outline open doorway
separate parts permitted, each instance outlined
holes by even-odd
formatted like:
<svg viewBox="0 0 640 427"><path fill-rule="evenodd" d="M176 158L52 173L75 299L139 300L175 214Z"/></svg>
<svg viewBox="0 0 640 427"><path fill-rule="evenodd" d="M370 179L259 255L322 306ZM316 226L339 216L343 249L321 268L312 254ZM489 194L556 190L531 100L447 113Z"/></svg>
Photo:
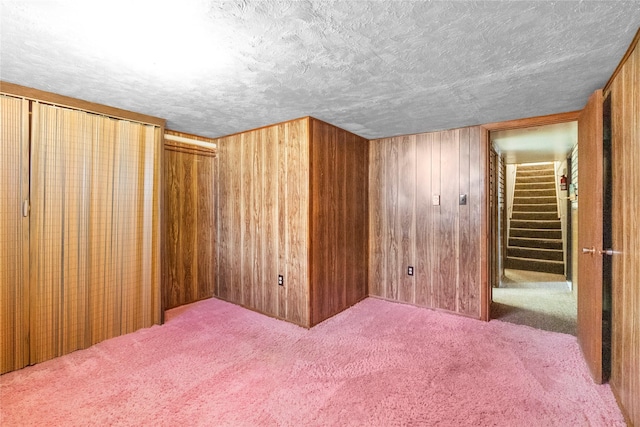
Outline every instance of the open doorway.
<svg viewBox="0 0 640 427"><path fill-rule="evenodd" d="M491 164L492 178L490 183L492 198L492 243L493 249L491 318L530 326L541 329L576 335L577 309L577 280L573 252L577 213L577 121L568 121L561 123L493 131L489 135L492 151Z"/></svg>

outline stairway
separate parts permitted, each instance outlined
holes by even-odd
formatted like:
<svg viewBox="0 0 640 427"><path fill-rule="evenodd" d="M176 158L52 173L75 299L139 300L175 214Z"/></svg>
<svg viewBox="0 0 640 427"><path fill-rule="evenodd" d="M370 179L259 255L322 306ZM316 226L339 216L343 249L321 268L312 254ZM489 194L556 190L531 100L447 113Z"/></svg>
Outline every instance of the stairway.
<svg viewBox="0 0 640 427"><path fill-rule="evenodd" d="M558 217L555 179L553 163L526 166L518 166L516 175L512 217L510 221L510 227L505 268L560 274L564 274L563 246L562 239L561 222Z"/></svg>

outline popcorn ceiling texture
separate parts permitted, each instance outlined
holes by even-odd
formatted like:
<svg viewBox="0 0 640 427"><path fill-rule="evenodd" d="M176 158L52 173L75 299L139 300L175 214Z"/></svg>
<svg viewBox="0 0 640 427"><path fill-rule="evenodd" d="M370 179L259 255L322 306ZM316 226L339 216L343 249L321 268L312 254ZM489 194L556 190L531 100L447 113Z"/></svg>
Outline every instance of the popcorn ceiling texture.
<svg viewBox="0 0 640 427"><path fill-rule="evenodd" d="M636 1L489 2L365 1L220 1L202 0L173 2L113 1L103 3L63 1L19 2L0 0L0 78L6 81L164 118L171 129L216 137L303 116L311 115L368 138L429 131L582 109L590 93L604 86L632 40L640 21L640 4Z"/></svg>

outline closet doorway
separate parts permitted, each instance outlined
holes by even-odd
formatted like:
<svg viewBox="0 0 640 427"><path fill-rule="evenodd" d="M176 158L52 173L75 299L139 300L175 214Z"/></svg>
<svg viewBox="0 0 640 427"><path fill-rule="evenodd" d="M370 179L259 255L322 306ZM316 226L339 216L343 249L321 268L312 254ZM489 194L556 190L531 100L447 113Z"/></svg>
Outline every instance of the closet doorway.
<svg viewBox="0 0 640 427"><path fill-rule="evenodd" d="M3 92L9 88L13 92L1 94L0 189L0 336L1 359L0 374L91 346L100 341L161 322L160 273L159 167L164 120L149 118L158 123L141 123L61 106L51 102L52 94L3 83ZM74 104L75 100L54 95L64 105ZM41 94L44 99L32 99L35 93Z"/></svg>

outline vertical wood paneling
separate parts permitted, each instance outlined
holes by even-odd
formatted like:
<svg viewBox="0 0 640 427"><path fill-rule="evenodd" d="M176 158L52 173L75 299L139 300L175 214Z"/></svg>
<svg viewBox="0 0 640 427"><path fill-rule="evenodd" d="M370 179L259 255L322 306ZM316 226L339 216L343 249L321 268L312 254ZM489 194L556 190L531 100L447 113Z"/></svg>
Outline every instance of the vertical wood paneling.
<svg viewBox="0 0 640 427"><path fill-rule="evenodd" d="M286 238L289 252L287 258L288 281L287 288L287 317L294 323L309 326L308 312L309 308L308 246L309 238L309 160L308 118L290 123L285 132L287 136L286 141L288 160L287 164L288 170L287 174L288 178L286 190L286 196L288 200L288 215L290 215Z"/></svg>
<svg viewBox="0 0 640 427"><path fill-rule="evenodd" d="M441 167L440 179L441 191L441 203L436 228L436 242L438 261L436 265L438 265L436 285L439 289L437 307L456 312L456 302L458 271L458 247L457 243L458 237L458 221L459 155L459 130L443 131L441 137L441 155L440 159Z"/></svg>
<svg viewBox="0 0 640 427"><path fill-rule="evenodd" d="M263 239L264 259L263 285L264 299L264 313L274 316L278 316L278 297L279 287L273 284L277 282L278 270L278 245L271 243L278 241L278 174L273 172L279 170L278 149L278 139L277 128L271 127L264 130L262 149L264 156L263 172L264 186L264 199L263 226L264 234Z"/></svg>
<svg viewBox="0 0 640 427"><path fill-rule="evenodd" d="M474 304L473 295L470 291L470 286L475 286L474 279L476 275L476 271L474 259L474 254L478 252L473 243L471 216L472 205L471 198L477 196L477 191L471 192L470 146L469 136L470 128L464 128L459 131L459 175L458 194L467 196L467 205L459 205L458 212L458 240L457 244L458 272L458 291L456 299L456 311L463 313L469 312L469 306ZM479 159L475 159L476 163Z"/></svg>
<svg viewBox="0 0 640 427"><path fill-rule="evenodd" d="M369 263L370 283L369 294L382 297L450 311L479 318L482 280L482 253L484 198L486 159L483 155L481 128L476 127L370 141L371 159L369 175L370 257ZM467 194L467 205L459 205L459 194ZM409 264L415 266L414 277L406 276ZM433 196L439 196L439 205L433 205Z"/></svg>
<svg viewBox="0 0 640 427"><path fill-rule="evenodd" d="M385 282L386 282L386 264L385 257L386 253L385 238L385 213L386 199L384 196L386 170L384 166L385 153L384 140L378 140L369 142L369 203L371 207L369 210L369 260L368 289L370 294L375 295L382 296Z"/></svg>
<svg viewBox="0 0 640 427"><path fill-rule="evenodd" d="M309 157L307 119L301 119L217 139L219 157L218 169L219 191L218 242L219 262L217 266L219 282L216 293L217 297L308 327L309 287L308 267L309 199ZM277 275L284 275L284 286L277 286Z"/></svg>
<svg viewBox="0 0 640 427"><path fill-rule="evenodd" d="M368 141L348 132L318 120L311 119L310 163L311 167L310 179L311 201L311 300L312 325L318 323L350 306L366 296L368 225L367 207Z"/></svg>
<svg viewBox="0 0 640 427"><path fill-rule="evenodd" d="M231 277L233 269L229 268L220 268L220 266L231 266L235 253L233 245L233 234L238 231L233 229L233 224L232 220L233 216L233 201L236 196L233 192L232 187L233 176L232 172L234 165L233 152L236 145L230 140L223 144L218 141L217 147L218 157L218 167L216 171L217 177L217 204L216 208L217 226L217 245L216 243L218 264L216 269L217 273L215 294L219 297L226 300L231 300L231 287L232 289Z"/></svg>
<svg viewBox="0 0 640 427"><path fill-rule="evenodd" d="M170 144L165 146L165 213L166 217L165 242L167 275L164 285L164 307L167 309L213 296L215 285L215 205L214 190L215 158L213 152L201 152Z"/></svg>
<svg viewBox="0 0 640 427"><path fill-rule="evenodd" d="M200 156L197 162L197 195L197 211L198 215L197 232L197 261L198 265L195 298L198 300L212 297L215 289L215 274L216 270L215 247L216 238L215 231L215 157L206 157Z"/></svg>
<svg viewBox="0 0 640 427"><path fill-rule="evenodd" d="M29 363L28 333L29 329L29 296L28 292L29 266L29 219L22 216L22 202L29 199L28 156L29 120L28 101L0 95L0 164L0 225L0 274L0 374L24 367Z"/></svg>
<svg viewBox="0 0 640 427"><path fill-rule="evenodd" d="M482 221L485 196L484 189L484 160L482 153L485 149L481 141L481 129L477 127L464 129L469 132L464 136L464 149L461 141L461 160L460 169L462 182L462 171L468 169L468 175L465 174L467 191L462 191L463 185L461 184L461 194L467 194L467 205L460 208L467 211L465 217L460 216L461 235L459 243L460 260L459 267L459 285L458 312L473 316L480 312L481 305L480 294L482 287L482 266L487 263L481 258L481 254L486 253L486 247L483 251L482 244L484 240ZM468 151L468 155L462 154Z"/></svg>
<svg viewBox="0 0 640 427"><path fill-rule="evenodd" d="M345 183L346 192L344 197L346 208L346 213L344 218L345 230L344 234L347 239L347 245L344 253L346 273L346 305L349 306L359 301L368 295L367 285L368 281L368 243L369 239L368 216L368 172L369 146L368 141L354 134L348 134L349 140L349 155L345 157L345 166L346 170Z"/></svg>
<svg viewBox="0 0 640 427"><path fill-rule="evenodd" d="M416 135L416 240L415 248L416 252L415 271L415 304L429 307L433 305L432 296L433 288L432 284L433 260L433 214L434 208L432 204L432 181L431 164L434 133Z"/></svg>
<svg viewBox="0 0 640 427"><path fill-rule="evenodd" d="M387 239L387 248L388 252L387 261L387 283L385 297L391 299L398 300L398 282L401 266L398 265L399 251L399 242L398 229L397 225L399 221L398 190L399 149L397 140L389 139L386 144L387 150L386 158L387 174L388 179L385 185L387 206L383 207L387 209L386 221Z"/></svg>
<svg viewBox="0 0 640 427"><path fill-rule="evenodd" d="M621 66L611 83L613 202L612 218L613 240L613 249L619 252L612 257L613 270L612 291L613 295L612 308L612 366L610 384L624 413L631 425L640 425L640 286L640 215L640 126L640 50L638 43L640 32L638 32L626 60Z"/></svg>
<svg viewBox="0 0 640 427"><path fill-rule="evenodd" d="M430 230L430 237L428 243L430 254L432 261L431 263L432 269L430 273L431 279L431 299L432 303L431 307L440 307L440 296L442 283L440 275L440 233L439 224L441 216L442 190L441 176L442 170L441 160L442 158L442 132L433 133L432 156L430 160L431 168L432 190L432 198L438 195L439 199L438 205L433 205L432 199L432 212Z"/></svg>
<svg viewBox="0 0 640 427"><path fill-rule="evenodd" d="M264 295L265 287L263 272L265 264L264 259L264 237L262 231L264 228L264 223L263 219L266 210L263 199L264 186L257 186L252 188L251 207L251 232L254 238L252 265L252 283L255 287L255 291L253 295L253 304L260 307L266 311ZM263 148L266 130L261 128L259 138L254 141L254 145L252 152L252 181L264 183L263 166Z"/></svg>
<svg viewBox="0 0 640 427"><path fill-rule="evenodd" d="M233 138L235 143L231 144L230 154L229 159L231 168L237 168L238 174L233 171L225 177L229 179L231 186L231 197L221 202L224 203L229 203L231 210L229 218L231 223L230 244L233 249L230 255L230 263L235 267L228 269L229 281L230 300L242 303L243 299L242 290L242 276L245 272L242 267L243 257L243 253L245 249L245 243L242 239L242 227L243 223L242 208L243 187L242 178L242 168L245 166L242 162L242 149L243 135L238 135Z"/></svg>
<svg viewBox="0 0 640 427"><path fill-rule="evenodd" d="M284 286L278 286L278 317L293 321L288 315L288 303L287 294L290 278L288 269L287 258L289 255L289 248L287 235L290 231L288 225L288 218L289 200L286 189L289 181L288 172L289 153L287 146L287 140L288 136L286 132L287 128L286 124L279 124L277 128L278 172L278 197L277 206L278 228L278 240L271 243L276 245L277 249L278 259L277 267L278 275L284 276Z"/></svg>
<svg viewBox="0 0 640 427"><path fill-rule="evenodd" d="M398 178L398 220L396 224L396 235L399 241L398 276L398 286L397 297L399 301L415 303L415 271L413 276L408 275L407 270L409 266L415 267L415 211L416 189L416 150L415 135L401 137L399 142Z"/></svg>
<svg viewBox="0 0 640 427"><path fill-rule="evenodd" d="M257 190L253 175L253 160L255 149L255 140L259 138L250 137L246 134L240 134L241 143L239 148L241 152L240 175L240 212L241 218L240 239L240 243L243 247L239 257L240 267L240 303L248 307L256 307L256 294L259 288L254 282L255 278L253 264L255 260L257 242L258 236L254 234L255 221L254 214L253 195ZM255 207L257 210L261 207Z"/></svg>

